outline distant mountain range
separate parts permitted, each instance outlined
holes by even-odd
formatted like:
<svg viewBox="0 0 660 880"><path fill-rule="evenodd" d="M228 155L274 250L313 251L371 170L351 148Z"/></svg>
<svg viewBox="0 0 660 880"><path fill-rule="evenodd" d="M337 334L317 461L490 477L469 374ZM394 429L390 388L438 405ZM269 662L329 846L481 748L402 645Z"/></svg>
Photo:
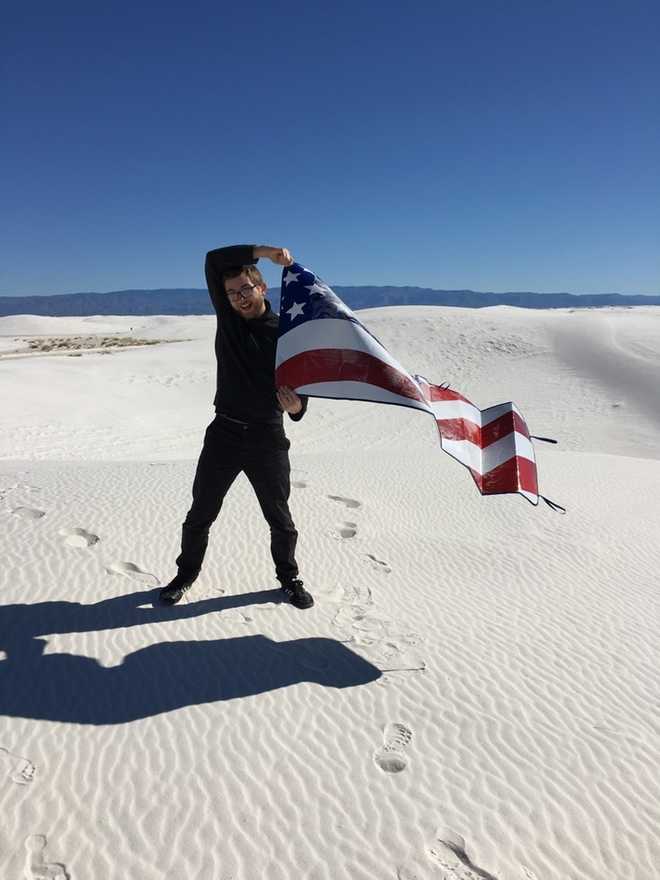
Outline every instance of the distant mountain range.
<svg viewBox="0 0 660 880"><path fill-rule="evenodd" d="M501 305L540 309L561 308L577 309L610 306L660 305L660 296L608 294L585 294L516 292L496 293L465 290L438 290L416 287L378 286L334 286L333 289L351 309L359 309L400 305L432 305L473 308ZM88 293L19 297L0 297L0 316L23 314L59 316L121 315L169 315L212 314L213 310L206 289L158 289L154 290L129 290L104 293ZM280 289L269 289L268 296L275 311L279 308Z"/></svg>

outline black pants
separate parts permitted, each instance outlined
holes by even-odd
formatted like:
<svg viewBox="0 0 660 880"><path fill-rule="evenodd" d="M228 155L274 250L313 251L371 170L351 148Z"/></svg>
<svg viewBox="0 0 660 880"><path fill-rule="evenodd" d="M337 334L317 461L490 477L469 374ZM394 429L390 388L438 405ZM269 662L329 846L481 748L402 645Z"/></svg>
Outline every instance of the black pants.
<svg viewBox="0 0 660 880"><path fill-rule="evenodd" d="M295 559L295 549L298 535L291 517L288 504L290 489L290 466L288 452L290 444L281 425L245 425L217 415L206 431L193 485L193 502L182 527L181 553L175 562L183 576L195 578L199 573L208 543L209 529L219 514L225 495L238 474L243 471L252 485L271 533L271 551L278 580L283 581L297 577L298 569Z"/></svg>

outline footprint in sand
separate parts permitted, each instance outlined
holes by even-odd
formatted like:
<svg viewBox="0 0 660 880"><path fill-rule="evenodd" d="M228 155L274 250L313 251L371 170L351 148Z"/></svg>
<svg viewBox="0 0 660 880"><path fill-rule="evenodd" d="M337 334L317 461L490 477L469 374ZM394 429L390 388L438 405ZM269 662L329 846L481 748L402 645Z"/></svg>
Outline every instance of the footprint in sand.
<svg viewBox="0 0 660 880"><path fill-rule="evenodd" d="M436 833L436 839L427 853L431 861L424 865L418 860L412 861L403 866L397 868L397 880L498 880L494 875L474 865L467 854L465 841L461 836L447 829L439 829ZM534 875L529 873L530 880L535 880Z"/></svg>
<svg viewBox="0 0 660 880"><path fill-rule="evenodd" d="M344 504L347 508L356 509L361 507L361 502L356 500L340 496L332 495L326 496L331 500Z"/></svg>
<svg viewBox="0 0 660 880"><path fill-rule="evenodd" d="M373 601L370 589L361 585L358 580L348 587L344 587L340 598L337 591L332 600L339 605L330 625L336 630L336 638L349 645L362 657L375 665L384 673L398 673L423 672L427 669L426 661L417 651L411 650L423 642L418 634L404 627L401 623L379 617L372 613Z"/></svg>
<svg viewBox="0 0 660 880"><path fill-rule="evenodd" d="M12 753L6 749L0 746L0 759L7 763L8 767L8 774L11 780L18 784L28 784L32 782L34 778L36 770L35 766L28 760Z"/></svg>
<svg viewBox="0 0 660 880"><path fill-rule="evenodd" d="M384 731L383 744L374 754L373 758L378 767L386 773L398 773L404 770L408 764L408 760L406 752L412 738L412 731L404 725L399 723L388 723Z"/></svg>
<svg viewBox="0 0 660 880"><path fill-rule="evenodd" d="M369 661L383 673L399 673L424 672L427 668L426 662L420 654L403 648L398 644L390 642L357 637L351 643L351 647L365 659Z"/></svg>
<svg viewBox="0 0 660 880"><path fill-rule="evenodd" d="M358 605L341 605L330 623L339 633L344 640L354 640L353 632L356 622L361 621L365 618L368 612L366 608Z"/></svg>
<svg viewBox="0 0 660 880"><path fill-rule="evenodd" d="M15 515L28 520L34 520L42 518L45 514L45 512L34 508L24 507L21 506L13 509L11 512Z"/></svg>
<svg viewBox="0 0 660 880"><path fill-rule="evenodd" d="M372 554L365 554L374 564L374 568L375 568L387 574L391 573L392 570L386 562L378 559L377 557Z"/></svg>
<svg viewBox="0 0 660 880"><path fill-rule="evenodd" d="M367 606L373 604L372 592L368 586L365 586L358 581L354 581L348 586L343 586L342 602L350 605Z"/></svg>
<svg viewBox="0 0 660 880"><path fill-rule="evenodd" d="M80 548L86 548L97 544L100 540L98 536L81 528L67 529L59 530L59 534L64 537L64 543L68 546Z"/></svg>
<svg viewBox="0 0 660 880"><path fill-rule="evenodd" d="M418 646L422 641L420 635L405 628L399 623L375 616L366 607L357 605L341 605L337 612L332 620L333 627L344 634L353 634L353 639L356 643L370 646L374 648L380 648L384 659L400 653L406 652L412 647Z"/></svg>
<svg viewBox="0 0 660 880"><path fill-rule="evenodd" d="M155 575L145 572L134 563L119 561L106 566L105 571L111 575L120 575L128 578L146 586L156 586L160 583Z"/></svg>
<svg viewBox="0 0 660 880"><path fill-rule="evenodd" d="M428 850L428 854L435 864L443 869L443 876L448 880L498 880L495 876L487 871L473 864L466 852L466 843L464 838L449 829L441 827L436 832L434 841Z"/></svg>
<svg viewBox="0 0 660 880"><path fill-rule="evenodd" d="M26 856L25 863L25 880L31 880L35 879L42 880L69 880L69 876L64 865L57 863L48 863L44 860L44 856L47 844L47 839L45 835L31 835L25 841Z"/></svg>
<svg viewBox="0 0 660 880"><path fill-rule="evenodd" d="M338 526L337 527L337 532L339 536L343 539L349 539L354 537L357 533L357 524L349 521L345 521Z"/></svg>

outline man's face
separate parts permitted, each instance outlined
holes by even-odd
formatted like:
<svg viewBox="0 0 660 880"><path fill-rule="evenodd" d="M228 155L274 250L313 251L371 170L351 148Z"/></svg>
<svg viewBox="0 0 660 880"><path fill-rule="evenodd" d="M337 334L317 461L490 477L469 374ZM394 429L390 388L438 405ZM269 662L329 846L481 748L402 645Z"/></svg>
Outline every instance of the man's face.
<svg viewBox="0 0 660 880"><path fill-rule="evenodd" d="M265 284L256 284L250 280L246 274L242 273L241 275L225 280L225 290L232 309L245 319L250 320L261 316L266 310L265 302L266 288Z"/></svg>

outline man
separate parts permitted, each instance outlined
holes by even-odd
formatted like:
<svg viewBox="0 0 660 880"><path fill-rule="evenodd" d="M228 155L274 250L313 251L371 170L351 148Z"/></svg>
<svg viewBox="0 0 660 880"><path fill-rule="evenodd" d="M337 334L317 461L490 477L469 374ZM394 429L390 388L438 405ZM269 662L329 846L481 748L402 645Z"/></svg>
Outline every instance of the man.
<svg viewBox="0 0 660 880"><path fill-rule="evenodd" d="M205 268L208 289L218 318L215 346L217 365L216 417L207 429L193 485L193 501L182 527L181 552L176 561L178 572L172 581L160 591L160 600L167 605L177 603L198 576L207 546L210 527L219 514L224 497L238 474L243 471L252 485L271 532L271 552L283 593L296 608L310 608L314 601L299 577L295 554L297 534L288 506L290 486L289 442L283 429L283 411L295 422L304 417L308 400L288 387L275 388L275 359L279 320L266 298L267 286L255 264L262 256L283 267L294 262L287 248L241 245L212 250L207 254Z"/></svg>

